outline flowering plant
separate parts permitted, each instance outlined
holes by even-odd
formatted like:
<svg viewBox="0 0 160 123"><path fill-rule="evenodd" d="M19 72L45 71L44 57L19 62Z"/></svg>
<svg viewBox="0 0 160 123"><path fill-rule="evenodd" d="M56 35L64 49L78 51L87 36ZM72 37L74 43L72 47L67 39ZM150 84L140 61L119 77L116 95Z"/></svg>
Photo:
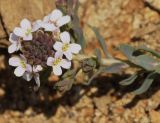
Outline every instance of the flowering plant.
<svg viewBox="0 0 160 123"><path fill-rule="evenodd" d="M27 19L23 19L20 24L20 27L16 27L13 32L13 33L10 34L9 42L10 40L11 44L8 48L8 52L12 54L15 53L15 55L9 59L9 65L16 67L14 73L17 77L21 77L22 76L25 80L29 81L33 78L34 78L39 88L40 84L40 75L39 73L44 70L49 66L53 68L53 74L57 75L58 76L62 75L62 69L70 69L71 67L72 56L79 53L82 47L78 44L74 43L71 39L70 33L65 30L62 31L61 28L62 26L66 25L71 21L71 17L68 15L63 16L63 13L58 9L54 9L51 14L45 16L43 20L37 20L36 22L32 23L28 20Z"/></svg>
<svg viewBox="0 0 160 123"><path fill-rule="evenodd" d="M93 31L97 37L99 43L104 53L105 57L103 59L99 48L96 48L94 54L90 56L85 54L84 49L86 44L77 14L79 3L78 5L78 0L57 0L56 3L57 8L50 13L49 15L45 16L42 20L38 20L32 23L27 19L23 19L20 23L20 27L16 27L10 35L9 40L11 44L8 48L8 52L13 55L9 60L9 65L16 67L14 74L18 77L23 77L26 81L30 81L33 77L38 87L40 87L40 83L41 78L46 78L51 74L59 76L60 80L55 86L60 90L65 91L69 90L74 82L76 77L79 72L83 73L84 82L85 85L89 85L95 77L102 73L109 73L116 74L129 67L133 68L133 67L137 68L137 72L127 79L120 82L121 85L129 85L139 78L145 77L144 83L142 83L141 87L133 91L137 94L140 94L146 91L150 86L157 76L160 74L158 57L160 57L159 53L148 48L143 46L135 48L125 44L120 45L119 50L126 56L127 60L115 59L107 50L105 43L105 41L98 31L98 29L90 25L88 25ZM47 76L43 75L47 73Z"/></svg>

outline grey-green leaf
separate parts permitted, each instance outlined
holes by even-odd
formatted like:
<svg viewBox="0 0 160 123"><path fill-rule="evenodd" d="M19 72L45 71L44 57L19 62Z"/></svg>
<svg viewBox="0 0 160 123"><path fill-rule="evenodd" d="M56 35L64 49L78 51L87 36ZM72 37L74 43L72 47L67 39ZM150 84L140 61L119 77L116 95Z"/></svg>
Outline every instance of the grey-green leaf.
<svg viewBox="0 0 160 123"><path fill-rule="evenodd" d="M160 64L158 65L157 66L155 70L156 73L160 74Z"/></svg>
<svg viewBox="0 0 160 123"><path fill-rule="evenodd" d="M98 77L98 75L103 71L100 69L95 73L94 73L90 79L89 78L88 82L84 83L84 85L90 85L93 80L97 77Z"/></svg>
<svg viewBox="0 0 160 123"><path fill-rule="evenodd" d="M154 59L154 58L146 54L147 55L143 55L137 56L134 60L134 62L135 64L140 66L145 69L149 71L151 71L155 70L157 66L159 63L159 61Z"/></svg>
<svg viewBox="0 0 160 123"><path fill-rule="evenodd" d="M157 66L159 62L151 56L147 54L143 55L145 54L136 56L134 54L137 50L138 49L134 48L131 46L124 44L122 46L121 44L119 48L128 59L130 62L146 70L151 71L155 70L155 69Z"/></svg>
<svg viewBox="0 0 160 123"><path fill-rule="evenodd" d="M66 92L64 91L69 91L71 88L74 82L74 80L72 79L65 79L56 83L55 88L56 88L61 91Z"/></svg>
<svg viewBox="0 0 160 123"><path fill-rule="evenodd" d="M102 48L104 53L107 58L110 57L112 57L109 53L106 46L104 38L103 38L99 32L99 30L95 27L88 24L88 26L92 29L96 36L98 40L100 45Z"/></svg>
<svg viewBox="0 0 160 123"><path fill-rule="evenodd" d="M144 81L140 88L136 89L138 90L133 91L134 94L138 95L143 93L147 91L153 82L155 78L157 75L155 72L154 73L150 73Z"/></svg>
<svg viewBox="0 0 160 123"><path fill-rule="evenodd" d="M153 50L145 46L140 46L136 49L139 50L143 50L149 52L153 55L160 58L160 53Z"/></svg>
<svg viewBox="0 0 160 123"><path fill-rule="evenodd" d="M72 77L76 72L76 70L69 70L63 74L62 78L64 79L70 77Z"/></svg>
<svg viewBox="0 0 160 123"><path fill-rule="evenodd" d="M73 25L73 29L76 35L78 42L76 43L79 43L82 47L83 50L85 47L85 40L83 32L80 25L80 21L77 15L73 15L72 17L73 19L72 23Z"/></svg>
<svg viewBox="0 0 160 123"><path fill-rule="evenodd" d="M123 68L126 68L127 64L123 63L116 63L109 66L105 67L103 67L101 71L104 72L109 73L113 73L111 74L115 73L119 73L122 72Z"/></svg>
<svg viewBox="0 0 160 123"><path fill-rule="evenodd" d="M136 49L131 46L126 44L122 44L122 46L121 44L119 48L120 50L128 59L128 60L132 61L133 57L133 54Z"/></svg>
<svg viewBox="0 0 160 123"><path fill-rule="evenodd" d="M123 80L119 83L122 85L126 85L124 86L132 84L137 78L139 76L136 74L131 75L129 78L128 78L124 80Z"/></svg>
<svg viewBox="0 0 160 123"><path fill-rule="evenodd" d="M97 58L99 65L101 62L101 57L102 59L101 54L101 53L99 49L97 47L95 50L95 54Z"/></svg>
<svg viewBox="0 0 160 123"><path fill-rule="evenodd" d="M111 74L115 73L119 73L123 70L122 69L126 67L126 64L122 63L116 63L110 66L104 67L102 67L98 70L97 71L97 72L93 74L93 76L89 79L87 83L85 83L85 85L89 85L93 80L94 79L100 74L104 72L109 73L113 73Z"/></svg>

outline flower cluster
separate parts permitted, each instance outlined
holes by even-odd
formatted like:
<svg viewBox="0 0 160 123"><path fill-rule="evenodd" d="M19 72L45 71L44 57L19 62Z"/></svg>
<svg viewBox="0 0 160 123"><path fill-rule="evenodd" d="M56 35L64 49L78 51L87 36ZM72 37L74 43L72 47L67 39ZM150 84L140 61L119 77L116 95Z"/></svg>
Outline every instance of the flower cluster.
<svg viewBox="0 0 160 123"><path fill-rule="evenodd" d="M73 42L71 42L71 37L69 33L63 29L63 33L61 27L62 27L67 24L71 21L71 17L67 15L65 17L63 14L60 10L56 9L55 9L48 15L43 18L43 20L38 20L32 23L28 20L27 19L23 19L20 24L20 27L16 27L13 32L13 33L10 34L9 42L10 40L11 44L8 48L8 52L12 54L14 53L14 57L13 55L9 60L9 65L16 67L14 74L18 77L23 77L25 80L30 81L33 77L35 80L37 85L40 86L40 72L44 70L49 66L53 68L53 74L54 74L58 76L62 75L63 71L64 70L62 68L66 69L70 69L71 65L72 56L73 54L77 54L81 51L81 47L80 45Z"/></svg>

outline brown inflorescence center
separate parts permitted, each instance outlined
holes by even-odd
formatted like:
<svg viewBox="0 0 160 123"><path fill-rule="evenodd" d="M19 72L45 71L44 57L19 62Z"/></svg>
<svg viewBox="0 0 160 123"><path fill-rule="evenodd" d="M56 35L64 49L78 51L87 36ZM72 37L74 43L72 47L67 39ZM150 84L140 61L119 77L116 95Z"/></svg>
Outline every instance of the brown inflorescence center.
<svg viewBox="0 0 160 123"><path fill-rule="evenodd" d="M49 35L49 34L42 31L43 30L39 30L33 34L33 38L32 41L22 41L22 50L21 50L23 54L26 58L28 63L32 65L41 65L42 67L46 67L47 58L51 56L52 57L54 57L54 53L53 46L55 42L52 35Z"/></svg>

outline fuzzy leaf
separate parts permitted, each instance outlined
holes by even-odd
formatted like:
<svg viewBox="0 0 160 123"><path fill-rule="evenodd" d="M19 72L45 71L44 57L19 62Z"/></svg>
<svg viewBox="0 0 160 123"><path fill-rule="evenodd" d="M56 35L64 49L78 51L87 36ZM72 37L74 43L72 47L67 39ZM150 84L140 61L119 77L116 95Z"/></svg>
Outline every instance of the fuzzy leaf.
<svg viewBox="0 0 160 123"><path fill-rule="evenodd" d="M141 46L136 49L138 50L143 50L149 52L153 55L160 58L160 53L153 50L145 46Z"/></svg>
<svg viewBox="0 0 160 123"><path fill-rule="evenodd" d="M155 72L154 73L150 73L144 81L140 88L136 89L138 90L133 91L134 94L138 95L143 93L147 91L153 82L155 78L157 75Z"/></svg>
<svg viewBox="0 0 160 123"><path fill-rule="evenodd" d="M95 73L94 73L90 79L89 78L88 82L84 83L84 85L90 85L91 83L95 78L99 76L99 75L102 71L102 69L100 69Z"/></svg>
<svg viewBox="0 0 160 123"><path fill-rule="evenodd" d="M105 67L101 67L98 71L97 69L97 72L93 74L93 76L89 79L87 83L85 83L85 85L89 85L93 80L94 79L100 75L98 74L104 73L102 72L111 73L117 73L121 72L121 70L127 65L123 63L116 63L110 66Z"/></svg>
<svg viewBox="0 0 160 123"><path fill-rule="evenodd" d="M109 73L113 73L111 74L115 73L119 73L123 71L121 70L127 65L123 63L116 63L109 66L105 67L103 67L101 71L104 72Z"/></svg>
<svg viewBox="0 0 160 123"><path fill-rule="evenodd" d="M124 80L123 80L119 83L122 85L126 85L124 86L132 84L137 78L138 76L139 75L135 74L133 75L132 75L128 78Z"/></svg>
<svg viewBox="0 0 160 123"><path fill-rule="evenodd" d="M135 64L135 65L140 67L146 70L151 71L155 70L156 66L157 68L158 62L158 61L149 55L145 54L147 55L141 55L135 56L135 52L138 50L128 45L124 44L122 45L121 45L119 49L121 50L131 63Z"/></svg>
<svg viewBox="0 0 160 123"><path fill-rule="evenodd" d="M155 70L156 73L160 74L160 64L158 65L157 66Z"/></svg>
<svg viewBox="0 0 160 123"><path fill-rule="evenodd" d="M101 54L101 53L99 49L97 47L95 50L95 54L96 54L99 65L101 62L101 57L102 59Z"/></svg>
<svg viewBox="0 0 160 123"><path fill-rule="evenodd" d="M139 55L141 56L137 56L134 60L134 62L135 64L140 66L145 69L149 71L151 71L155 70L158 64L158 61L156 60L152 57L148 55Z"/></svg>
<svg viewBox="0 0 160 123"><path fill-rule="evenodd" d="M72 79L67 79L60 81L56 83L55 88L61 91L65 92L70 90L73 84L74 80Z"/></svg>
<svg viewBox="0 0 160 123"><path fill-rule="evenodd" d="M73 21L72 20L73 28L73 29L76 35L78 42L76 43L79 43L82 47L84 50L85 46L85 40L83 32L80 25L80 21L77 15L73 14L75 15L72 15Z"/></svg>
<svg viewBox="0 0 160 123"><path fill-rule="evenodd" d="M69 70L63 74L62 78L64 79L70 77L72 77L76 72L76 70Z"/></svg>
<svg viewBox="0 0 160 123"><path fill-rule="evenodd" d="M103 50L104 53L107 58L111 57L111 56L107 50L106 44L104 39L99 32L99 30L95 27L88 24L88 26L92 29L96 36L98 40L100 45Z"/></svg>
<svg viewBox="0 0 160 123"><path fill-rule="evenodd" d="M121 44L119 48L122 53L123 53L131 62L133 58L133 54L135 50L136 49L126 44L122 44L122 46Z"/></svg>

